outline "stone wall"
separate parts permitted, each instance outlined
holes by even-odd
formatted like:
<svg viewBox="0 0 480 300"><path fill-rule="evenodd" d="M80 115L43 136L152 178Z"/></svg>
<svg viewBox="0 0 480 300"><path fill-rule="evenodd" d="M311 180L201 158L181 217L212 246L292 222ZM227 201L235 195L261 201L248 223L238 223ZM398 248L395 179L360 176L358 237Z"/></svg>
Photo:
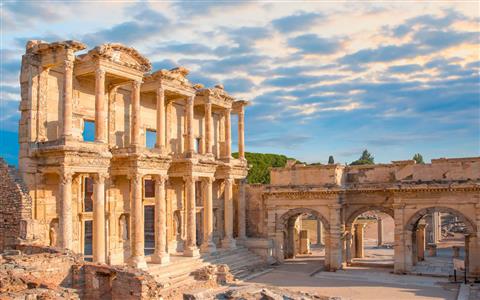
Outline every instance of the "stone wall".
<svg viewBox="0 0 480 300"><path fill-rule="evenodd" d="M249 238L263 238L267 237L267 228L263 225L265 224L266 212L262 196L266 189L266 185L256 184L245 185L246 218L246 233Z"/></svg>
<svg viewBox="0 0 480 300"><path fill-rule="evenodd" d="M12 248L21 240L31 239L33 237L32 226L32 202L25 187L24 186L20 177L15 168L6 164L4 160L0 158L0 252L6 249Z"/></svg>

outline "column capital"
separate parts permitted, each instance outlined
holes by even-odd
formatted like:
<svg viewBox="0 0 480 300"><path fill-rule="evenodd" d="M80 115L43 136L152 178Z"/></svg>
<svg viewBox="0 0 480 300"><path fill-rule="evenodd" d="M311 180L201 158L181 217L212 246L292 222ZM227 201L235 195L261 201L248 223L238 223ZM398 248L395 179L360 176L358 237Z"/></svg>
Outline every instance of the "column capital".
<svg viewBox="0 0 480 300"><path fill-rule="evenodd" d="M230 115L232 110L232 108L228 107L224 109L224 114L226 115Z"/></svg>
<svg viewBox="0 0 480 300"><path fill-rule="evenodd" d="M96 68L95 71L95 75L98 77L103 77L107 74L106 73L105 69L101 68Z"/></svg>
<svg viewBox="0 0 480 300"><path fill-rule="evenodd" d="M202 176L201 181L207 184L212 184L214 180L214 178L212 177L203 177Z"/></svg>
<svg viewBox="0 0 480 300"><path fill-rule="evenodd" d="M140 88L142 83L142 80L133 80L132 82L132 86L135 88Z"/></svg>
<svg viewBox="0 0 480 300"><path fill-rule="evenodd" d="M183 180L186 182L194 182L198 180L198 177L197 176L187 175L185 176L183 176Z"/></svg>
<svg viewBox="0 0 480 300"><path fill-rule="evenodd" d="M155 182L156 184L160 184L164 185L168 179L169 178L168 175L163 175L159 174L161 175L156 175L154 176Z"/></svg>
<svg viewBox="0 0 480 300"><path fill-rule="evenodd" d="M139 173L132 173L134 174L129 174L128 173L127 178L130 180L134 181L136 184L141 183L141 182L143 179L144 175Z"/></svg>
<svg viewBox="0 0 480 300"><path fill-rule="evenodd" d="M74 65L74 62L70 60L65 60L64 63L64 68L67 72L68 69L68 71L73 69Z"/></svg>
<svg viewBox="0 0 480 300"><path fill-rule="evenodd" d="M108 173L96 173L93 175L94 183L97 184L104 184L106 179L110 178Z"/></svg>
<svg viewBox="0 0 480 300"><path fill-rule="evenodd" d="M70 170L65 170L58 175L60 175L60 179L62 184L72 183L72 179L74 174L74 172Z"/></svg>

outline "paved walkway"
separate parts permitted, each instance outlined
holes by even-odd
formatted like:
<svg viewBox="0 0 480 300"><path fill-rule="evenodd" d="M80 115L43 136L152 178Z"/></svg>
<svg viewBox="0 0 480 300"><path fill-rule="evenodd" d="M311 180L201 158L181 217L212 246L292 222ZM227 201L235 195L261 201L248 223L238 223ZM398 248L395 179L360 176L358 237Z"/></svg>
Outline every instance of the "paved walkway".
<svg viewBox="0 0 480 300"><path fill-rule="evenodd" d="M427 300L442 299L456 299L458 285L448 283L446 279L421 276L391 274L389 269L382 268L374 269L355 267L335 272L323 272L319 270L324 266L322 257L313 255L288 261L277 267L271 272L249 280L249 282L271 285L297 291L311 292L326 296L336 296L345 299L359 300L392 299L398 300L423 299Z"/></svg>

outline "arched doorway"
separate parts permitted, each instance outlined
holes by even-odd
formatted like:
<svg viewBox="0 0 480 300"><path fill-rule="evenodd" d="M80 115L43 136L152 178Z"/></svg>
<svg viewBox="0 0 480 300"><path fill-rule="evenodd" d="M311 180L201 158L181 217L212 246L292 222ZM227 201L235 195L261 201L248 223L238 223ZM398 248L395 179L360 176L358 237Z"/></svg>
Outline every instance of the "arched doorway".
<svg viewBox="0 0 480 300"><path fill-rule="evenodd" d="M360 208L350 214L346 221L345 227L346 235L345 233L344 255L347 266L388 267L394 268L394 219L393 210L387 207L379 206L369 206Z"/></svg>
<svg viewBox="0 0 480 300"><path fill-rule="evenodd" d="M413 215L406 224L406 231L409 236L412 245L410 253L406 254L411 257L411 272L426 275L440 275L447 276L453 274L453 258L463 260L466 268L470 272L470 268L471 262L469 258L471 249L476 247L476 224L466 217L460 212L454 209L446 207L428 207L420 210Z"/></svg>
<svg viewBox="0 0 480 300"><path fill-rule="evenodd" d="M277 237L281 237L277 241L281 249L281 253L277 253L277 258L281 261L303 257L309 257L324 261L325 268L329 269L329 262L328 258L329 252L329 224L325 217L315 210L307 208L298 208L290 210L282 215L278 220L276 224Z"/></svg>

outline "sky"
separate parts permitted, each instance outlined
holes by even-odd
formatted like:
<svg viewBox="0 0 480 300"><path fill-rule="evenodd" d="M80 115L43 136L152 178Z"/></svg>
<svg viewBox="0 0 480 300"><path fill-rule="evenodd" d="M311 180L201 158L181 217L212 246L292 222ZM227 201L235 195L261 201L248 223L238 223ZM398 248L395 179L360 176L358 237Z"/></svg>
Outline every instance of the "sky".
<svg viewBox="0 0 480 300"><path fill-rule="evenodd" d="M0 78L0 156L12 164L17 164L20 87L18 81L21 58L26 42L31 39L41 39L49 42L74 39L86 43L89 49L106 42L119 42L135 48L152 62L154 70L183 66L190 70L189 81L210 87L220 83L234 96L251 102L246 111L246 151L283 154L310 163L317 162L326 163L330 154L340 163L348 163L358 158L364 149L368 149L379 163L408 159L420 152L427 162L432 158L480 156L480 7L477 1L342 2L338 1L202 1L150 2L116 1L103 2L85 1L51 2L1 1ZM233 130L233 150L236 149L236 130Z"/></svg>

